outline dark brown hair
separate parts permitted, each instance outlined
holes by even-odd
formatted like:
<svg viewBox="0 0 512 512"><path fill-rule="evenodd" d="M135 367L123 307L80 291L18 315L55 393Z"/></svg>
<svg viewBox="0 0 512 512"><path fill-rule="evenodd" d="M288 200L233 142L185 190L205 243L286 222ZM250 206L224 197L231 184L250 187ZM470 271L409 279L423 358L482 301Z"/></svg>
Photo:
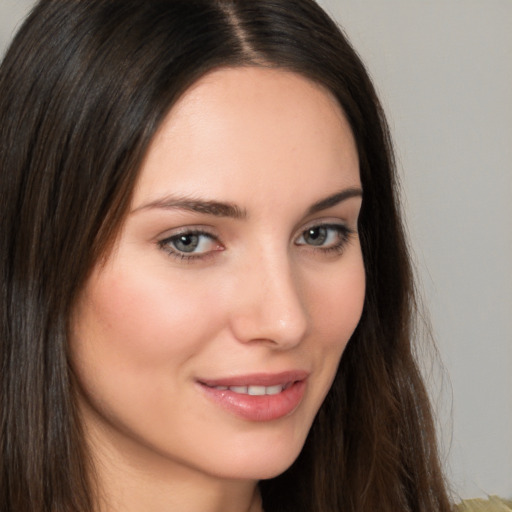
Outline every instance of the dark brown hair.
<svg viewBox="0 0 512 512"><path fill-rule="evenodd" d="M4 512L91 512L94 508L93 470L87 455L74 395L73 374L69 367L67 332L71 309L93 266L109 248L124 218L141 161L158 126L179 96L205 72L223 66L270 66L295 71L325 86L336 96L351 125L358 149L364 197L359 226L367 280L366 297L362 319L344 354L333 387L320 410L299 458L285 474L260 484L266 512L348 512L447 511L449 506L438 461L432 417L425 389L412 353L414 290L407 249L399 213L392 149L382 109L363 65L338 27L312 0L41 0L24 23L7 53L0 70L0 251L1 307L0 354L1 438L0 509Z"/></svg>

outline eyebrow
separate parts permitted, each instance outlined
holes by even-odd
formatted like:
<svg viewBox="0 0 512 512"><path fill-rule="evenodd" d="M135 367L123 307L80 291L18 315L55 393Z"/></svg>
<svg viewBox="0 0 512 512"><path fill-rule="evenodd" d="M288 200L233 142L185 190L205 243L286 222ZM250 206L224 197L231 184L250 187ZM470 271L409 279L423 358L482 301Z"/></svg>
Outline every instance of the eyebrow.
<svg viewBox="0 0 512 512"><path fill-rule="evenodd" d="M248 213L246 209L241 208L234 203L195 199L183 197L165 197L143 205L133 210L132 213L142 210L157 208L164 209L180 209L213 216L218 217L227 217L239 220L248 219ZM347 188L315 203L308 209L308 216L334 206L352 197L361 197L363 192L361 188Z"/></svg>
<svg viewBox="0 0 512 512"><path fill-rule="evenodd" d="M350 198L355 197L362 197L363 193L362 189L355 187L351 187L330 196L315 203L310 207L308 211L308 215L310 215L329 208L335 206L340 203Z"/></svg>
<svg viewBox="0 0 512 512"><path fill-rule="evenodd" d="M246 219L248 215L246 210L239 207L236 204L206 200L201 200L191 199L184 197L166 197L149 203L135 209L132 213L142 210L157 208L166 209L181 209L203 214L212 215L218 217L228 217L236 219Z"/></svg>

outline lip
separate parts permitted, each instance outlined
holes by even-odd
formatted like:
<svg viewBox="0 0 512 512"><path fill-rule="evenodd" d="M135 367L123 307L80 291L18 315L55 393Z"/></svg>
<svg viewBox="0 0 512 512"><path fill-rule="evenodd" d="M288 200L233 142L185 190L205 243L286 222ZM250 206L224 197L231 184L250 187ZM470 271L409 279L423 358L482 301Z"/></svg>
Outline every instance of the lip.
<svg viewBox="0 0 512 512"><path fill-rule="evenodd" d="M264 386L271 386L305 380L309 376L308 372L300 370L293 370L273 374L265 373L258 373L215 379L197 379L200 383L210 387L221 386L225 386L229 387L234 386L247 386L251 385Z"/></svg>
<svg viewBox="0 0 512 512"><path fill-rule="evenodd" d="M257 422L273 421L290 415L300 405L306 389L306 383L309 373L301 370L294 370L273 374L261 373L215 379L201 379L196 382L204 394L216 404L234 415L246 420ZM285 388L277 394L257 396L235 392L229 389L219 389L215 387L250 386L263 386L267 387L281 385Z"/></svg>

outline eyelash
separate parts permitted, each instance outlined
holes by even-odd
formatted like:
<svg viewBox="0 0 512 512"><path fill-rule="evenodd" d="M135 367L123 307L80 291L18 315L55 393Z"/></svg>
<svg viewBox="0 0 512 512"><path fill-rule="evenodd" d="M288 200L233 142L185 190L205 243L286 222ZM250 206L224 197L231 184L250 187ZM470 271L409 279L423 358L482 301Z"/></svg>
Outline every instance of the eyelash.
<svg viewBox="0 0 512 512"><path fill-rule="evenodd" d="M179 260L191 261L192 260L206 259L222 249L213 250L202 253L187 253L172 247L172 244L178 242L181 237L206 237L212 241L212 243L217 243L219 247L223 246L213 234L203 230L189 229L191 230L183 230L183 231L166 238L158 242L159 247L166 252L170 256Z"/></svg>
<svg viewBox="0 0 512 512"><path fill-rule="evenodd" d="M305 245L314 250L319 250L325 254L340 254L342 253L354 232L353 230L342 224L326 223L328 224L318 224L312 225L301 232L299 239L304 237L306 233L321 229L328 230L332 230L335 232L336 240L328 246L317 246L310 244L299 244L295 241L295 245Z"/></svg>
<svg viewBox="0 0 512 512"><path fill-rule="evenodd" d="M207 231L194 229L190 229L177 233L158 242L159 247L170 256L182 261L204 260L218 252L223 250L223 246L215 235ZM315 251L319 251L324 254L341 254L355 231L342 224L326 223L328 224L318 224L312 225L301 232L295 243L296 246L303 246ZM219 248L204 252L198 253L191 252L187 253L172 246L179 241L180 237L207 237L213 244L217 244ZM304 243L298 243L297 240L304 238L307 233L312 234L312 231L322 229L335 231L336 241L327 247Z"/></svg>

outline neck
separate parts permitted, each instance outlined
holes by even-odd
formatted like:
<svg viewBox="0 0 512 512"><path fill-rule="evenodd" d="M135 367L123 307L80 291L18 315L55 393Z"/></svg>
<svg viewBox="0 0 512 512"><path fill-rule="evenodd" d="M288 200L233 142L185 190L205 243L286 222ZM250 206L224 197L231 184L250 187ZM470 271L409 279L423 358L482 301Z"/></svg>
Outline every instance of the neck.
<svg viewBox="0 0 512 512"><path fill-rule="evenodd" d="M153 475L136 472L131 474L119 472L116 478L103 479L100 512L142 512L148 510L155 512L167 512L177 510L181 512L262 512L261 501L256 484L234 482L214 482L209 479L203 479L191 478L179 481L174 473L172 479L163 477L157 478ZM120 480L119 476L125 477Z"/></svg>

